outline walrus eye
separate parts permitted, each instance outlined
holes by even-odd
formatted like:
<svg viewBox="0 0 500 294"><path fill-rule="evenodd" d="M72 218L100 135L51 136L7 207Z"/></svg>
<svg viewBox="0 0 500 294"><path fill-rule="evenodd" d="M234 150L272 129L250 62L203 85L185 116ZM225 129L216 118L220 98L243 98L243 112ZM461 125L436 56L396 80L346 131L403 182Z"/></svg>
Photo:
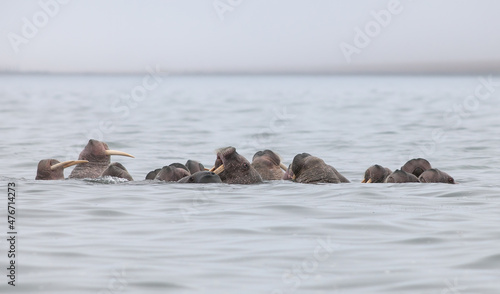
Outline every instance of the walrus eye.
<svg viewBox="0 0 500 294"><path fill-rule="evenodd" d="M249 169L249 165L246 163L245 162L242 166L244 170L248 170Z"/></svg>

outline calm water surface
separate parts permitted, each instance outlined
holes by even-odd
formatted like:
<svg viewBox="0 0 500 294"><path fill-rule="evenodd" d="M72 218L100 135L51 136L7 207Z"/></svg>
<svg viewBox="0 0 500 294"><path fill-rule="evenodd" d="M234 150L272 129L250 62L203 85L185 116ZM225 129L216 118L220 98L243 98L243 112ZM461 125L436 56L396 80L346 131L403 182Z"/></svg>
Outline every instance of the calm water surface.
<svg viewBox="0 0 500 294"><path fill-rule="evenodd" d="M477 76L442 77L311 76L185 77L163 76L155 89L140 92L144 76L84 76L2 75L0 79L0 157L1 213L0 292L5 293L452 293L499 293L500 259L498 217L500 211L499 182L500 85L481 92L489 95L481 99L471 96L481 83ZM193 158L211 167L215 160L214 149L234 145L239 153L250 159L256 151L268 148L278 152L288 165L297 153L307 152L320 157L343 173L353 183L333 185L306 185L280 181L248 186L219 184L205 185L169 184L142 181L149 170ZM111 179L92 180L34 181L38 161L45 158L64 160L76 159L90 137L105 141L111 148L134 154L136 158L112 157L126 166L136 182L122 182ZM396 170L408 159L417 156L426 157L433 166L448 172L459 184L360 184L366 167L377 163ZM15 288L7 285L7 182L16 182L17 278Z"/></svg>

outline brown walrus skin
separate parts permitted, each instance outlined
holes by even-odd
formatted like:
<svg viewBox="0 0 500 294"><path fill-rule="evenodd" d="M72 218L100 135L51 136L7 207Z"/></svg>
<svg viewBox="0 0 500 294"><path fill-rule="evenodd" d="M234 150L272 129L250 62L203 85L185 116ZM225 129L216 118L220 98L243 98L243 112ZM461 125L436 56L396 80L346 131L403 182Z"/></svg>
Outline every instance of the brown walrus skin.
<svg viewBox="0 0 500 294"><path fill-rule="evenodd" d="M197 161L191 160L187 160L186 164L185 165L188 169L191 174L195 174L197 172L201 171L205 171L205 167L200 163Z"/></svg>
<svg viewBox="0 0 500 294"><path fill-rule="evenodd" d="M364 177L362 183L384 183L387 178L392 172L391 170L380 165L376 164L367 169L365 172Z"/></svg>
<svg viewBox="0 0 500 294"><path fill-rule="evenodd" d="M350 183L350 181L346 178L332 166L330 165L329 165L335 174L336 174L339 179L341 183Z"/></svg>
<svg viewBox="0 0 500 294"><path fill-rule="evenodd" d="M110 150L107 144L103 142L91 139L80 154L79 156L79 160L88 160L88 163L79 164L73 170L68 178L98 178L107 168L110 163L110 155L119 155L123 156L134 157L127 153L120 151Z"/></svg>
<svg viewBox="0 0 500 294"><path fill-rule="evenodd" d="M280 157L274 152L270 150L265 150L263 151L259 151L254 155L251 163L252 167L256 169L261 176L263 180L267 181L272 180L282 180L284 173Z"/></svg>
<svg viewBox="0 0 500 294"><path fill-rule="evenodd" d="M109 176L126 179L129 181L133 181L132 177L127 170L122 164L117 162L112 162L108 167L101 175L101 177L108 176Z"/></svg>
<svg viewBox="0 0 500 294"><path fill-rule="evenodd" d="M302 153L295 156L292 163L293 181L301 183L339 183L341 182L339 178L333 170L331 166L327 165L323 160L317 157L311 155L307 153Z"/></svg>
<svg viewBox="0 0 500 294"><path fill-rule="evenodd" d="M154 180L156 176L161 170L161 168L159 168L153 171L151 171L146 175L145 180Z"/></svg>
<svg viewBox="0 0 500 294"><path fill-rule="evenodd" d="M414 175L410 173L408 173L402 170L397 169L392 173L389 175L385 181L387 183L402 183L415 182L419 182L418 178Z"/></svg>
<svg viewBox="0 0 500 294"><path fill-rule="evenodd" d="M417 178L425 171L432 168L430 163L425 159L421 158L415 158L417 159L412 159L405 163L401 168L401 170L406 171L404 172L410 173L416 176Z"/></svg>
<svg viewBox="0 0 500 294"><path fill-rule="evenodd" d="M185 177L191 175L187 167L182 164L178 163L173 163L168 166L164 166L157 174L155 178L155 180L157 180L169 182L176 182Z"/></svg>
<svg viewBox="0 0 500 294"><path fill-rule="evenodd" d="M294 175L292 169L292 165L291 163L285 172L282 178L282 180L287 180L292 181L294 179Z"/></svg>
<svg viewBox="0 0 500 294"><path fill-rule="evenodd" d="M259 183L263 182L262 178L255 168L252 167L250 163L246 158L241 155L237 153L235 147L228 147L222 148L217 151L217 157L214 166L214 170L217 172L223 165L223 171L219 173L219 175L223 183L234 184L252 184Z"/></svg>
<svg viewBox="0 0 500 294"><path fill-rule="evenodd" d="M419 180L423 183L442 183L455 184L455 181L453 177L446 173L437 169L428 169L420 175Z"/></svg>
<svg viewBox="0 0 500 294"><path fill-rule="evenodd" d="M60 180L64 179L64 169L73 165L89 162L85 160L73 160L62 162L57 161L59 160L53 159L45 159L38 162L37 173L35 180Z"/></svg>
<svg viewBox="0 0 500 294"><path fill-rule="evenodd" d="M178 183L222 183L222 181L218 175L213 172L207 171L200 171L188 176L187 176L179 180Z"/></svg>

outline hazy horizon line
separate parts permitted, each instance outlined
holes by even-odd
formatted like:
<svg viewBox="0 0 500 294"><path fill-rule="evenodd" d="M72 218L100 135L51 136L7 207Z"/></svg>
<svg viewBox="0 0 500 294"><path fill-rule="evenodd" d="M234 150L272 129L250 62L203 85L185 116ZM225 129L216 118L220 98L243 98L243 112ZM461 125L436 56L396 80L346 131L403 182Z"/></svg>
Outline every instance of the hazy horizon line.
<svg viewBox="0 0 500 294"><path fill-rule="evenodd" d="M327 71L311 71L307 72L291 71L263 71L259 72L255 71L186 71L159 72L159 76L248 76L335 76L339 75L366 76L374 75L387 76L395 75L410 76L419 76L423 75L428 76L436 75L434 76L453 75L459 76L476 75L500 75L500 70L493 71L478 70L474 71ZM0 70L0 75L72 75L76 76L81 75L98 75L109 76L113 75L117 76L121 75L125 76L149 74L147 71L109 71L107 72L99 71L21 71Z"/></svg>
<svg viewBox="0 0 500 294"><path fill-rule="evenodd" d="M380 63L356 64L326 67L312 67L303 69L299 68L290 68L286 69L282 68L253 68L229 69L225 68L213 69L204 69L196 68L183 69L176 66L166 66L159 62L148 64L143 69L137 70L99 70L95 69L89 70L25 70L10 68L0 69L0 74L44 74L63 75L67 74L78 75L135 75L148 74L151 66L156 67L156 73L167 75L455 75L500 74L500 61L495 62L476 61L478 62L422 62L392 63L386 64Z"/></svg>

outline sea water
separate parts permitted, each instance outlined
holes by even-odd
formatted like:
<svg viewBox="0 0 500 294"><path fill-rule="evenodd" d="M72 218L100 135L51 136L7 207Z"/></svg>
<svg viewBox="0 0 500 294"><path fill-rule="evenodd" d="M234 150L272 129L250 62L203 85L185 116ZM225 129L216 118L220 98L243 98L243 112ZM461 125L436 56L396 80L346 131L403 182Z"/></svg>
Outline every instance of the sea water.
<svg viewBox="0 0 500 294"><path fill-rule="evenodd" d="M1 293L418 293L498 293L500 258L498 220L500 208L500 155L499 144L500 76L164 76L153 78L143 75L0 75L0 186L3 194L0 201L0 277ZM296 154L306 152L324 159L349 179L352 183L311 185L277 181L256 185L184 184L143 181L148 171L192 158L211 168L216 158L214 149L232 145L249 160L259 150L270 149L280 154L287 166ZM123 163L136 181L126 182L115 179L35 181L37 163L42 159L74 160L90 138L105 141L110 148L134 154L135 158L113 156L111 160ZM425 157L434 166L452 175L459 184L360 184L365 170L375 163L395 170L413 157ZM8 183L15 183L16 287L8 285L9 264Z"/></svg>

